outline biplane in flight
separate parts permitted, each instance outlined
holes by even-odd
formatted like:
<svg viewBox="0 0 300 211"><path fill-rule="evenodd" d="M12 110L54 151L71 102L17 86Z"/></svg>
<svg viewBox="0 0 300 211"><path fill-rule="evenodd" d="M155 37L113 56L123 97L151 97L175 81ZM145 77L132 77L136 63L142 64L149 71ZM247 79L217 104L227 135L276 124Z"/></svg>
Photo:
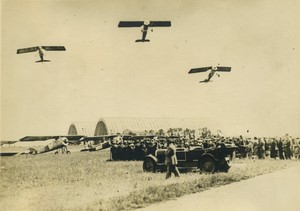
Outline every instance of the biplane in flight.
<svg viewBox="0 0 300 211"><path fill-rule="evenodd" d="M194 73L205 72L210 70L208 77L208 78L202 81L199 82L202 83L212 82L211 79L214 76L215 72L217 76L219 77L221 76L217 73L216 72L229 72L231 71L231 67L215 66L210 66L208 67L194 68L189 71L188 73L190 74Z"/></svg>
<svg viewBox="0 0 300 211"><path fill-rule="evenodd" d="M42 50L42 49L48 51L66 51L65 47L63 46L38 46L36 47L25 48L19 49L17 50L17 54L28 53L37 51L39 52L40 60L36 61L36 63L41 62L50 62L50 60L45 60L44 58L44 54Z"/></svg>
<svg viewBox="0 0 300 211"><path fill-rule="evenodd" d="M150 40L146 38L149 26L150 27L170 27L171 25L171 21L120 21L118 25L118 27L142 27L141 31L142 33L142 38L140 39L138 39L134 42L150 42ZM153 29L150 30L153 31Z"/></svg>

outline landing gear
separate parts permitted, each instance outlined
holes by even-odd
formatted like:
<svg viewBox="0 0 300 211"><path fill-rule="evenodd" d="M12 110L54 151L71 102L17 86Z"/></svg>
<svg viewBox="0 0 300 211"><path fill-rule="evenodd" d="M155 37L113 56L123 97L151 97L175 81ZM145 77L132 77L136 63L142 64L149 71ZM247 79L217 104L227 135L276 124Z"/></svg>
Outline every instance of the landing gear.
<svg viewBox="0 0 300 211"><path fill-rule="evenodd" d="M70 154L72 153L66 148L68 147L64 147L57 149L54 154L60 154L58 153L65 154L63 153Z"/></svg>

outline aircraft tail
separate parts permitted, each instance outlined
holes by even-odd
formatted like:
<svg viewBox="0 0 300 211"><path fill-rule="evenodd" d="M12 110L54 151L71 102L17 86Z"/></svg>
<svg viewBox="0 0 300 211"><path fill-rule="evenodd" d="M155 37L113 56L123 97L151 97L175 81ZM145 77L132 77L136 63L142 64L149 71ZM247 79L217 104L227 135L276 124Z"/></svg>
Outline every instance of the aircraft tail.
<svg viewBox="0 0 300 211"><path fill-rule="evenodd" d="M36 63L45 62L50 62L52 60L40 60L36 61Z"/></svg>
<svg viewBox="0 0 300 211"><path fill-rule="evenodd" d="M38 150L37 150L34 148L29 148L24 152L20 153L21 155L25 155L23 154L28 155L29 154L34 155L38 154Z"/></svg>
<svg viewBox="0 0 300 211"><path fill-rule="evenodd" d="M203 83L212 82L211 80L207 81L208 80L202 80L204 81L199 81L199 83Z"/></svg>
<svg viewBox="0 0 300 211"><path fill-rule="evenodd" d="M150 42L150 40L148 39L139 39L134 42Z"/></svg>

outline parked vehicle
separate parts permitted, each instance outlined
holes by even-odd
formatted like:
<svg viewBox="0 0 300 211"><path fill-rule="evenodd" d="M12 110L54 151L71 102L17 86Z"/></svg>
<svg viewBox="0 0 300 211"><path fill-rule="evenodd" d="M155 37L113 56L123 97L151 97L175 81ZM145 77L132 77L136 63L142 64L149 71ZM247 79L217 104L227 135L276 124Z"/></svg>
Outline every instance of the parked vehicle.
<svg viewBox="0 0 300 211"><path fill-rule="evenodd" d="M178 168L181 169L195 168L200 169L201 172L209 173L218 172L228 172L230 167L229 163L232 158L234 153L237 149L237 146L228 145L221 143L217 147L205 148L199 146L195 147L185 148L176 148L176 154L178 162ZM152 172L163 171L166 169L165 160L165 155L166 149L159 149L155 151L155 155L147 155L144 160L143 165L143 170L146 172Z"/></svg>

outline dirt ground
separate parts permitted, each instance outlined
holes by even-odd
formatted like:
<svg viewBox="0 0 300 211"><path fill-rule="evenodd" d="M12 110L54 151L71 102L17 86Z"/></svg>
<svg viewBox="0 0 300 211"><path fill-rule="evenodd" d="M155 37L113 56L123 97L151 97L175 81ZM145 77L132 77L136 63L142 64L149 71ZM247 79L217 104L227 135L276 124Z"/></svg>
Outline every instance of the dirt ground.
<svg viewBox="0 0 300 211"><path fill-rule="evenodd" d="M300 161L297 166L290 168L263 175L250 179L236 183L234 183L195 194L184 196L175 200L158 203L145 208L136 210L137 211L181 211L208 210L213 211L217 210L236 211L284 211L282 210L296 211L300 211L300 202L299 198L300 194Z"/></svg>

